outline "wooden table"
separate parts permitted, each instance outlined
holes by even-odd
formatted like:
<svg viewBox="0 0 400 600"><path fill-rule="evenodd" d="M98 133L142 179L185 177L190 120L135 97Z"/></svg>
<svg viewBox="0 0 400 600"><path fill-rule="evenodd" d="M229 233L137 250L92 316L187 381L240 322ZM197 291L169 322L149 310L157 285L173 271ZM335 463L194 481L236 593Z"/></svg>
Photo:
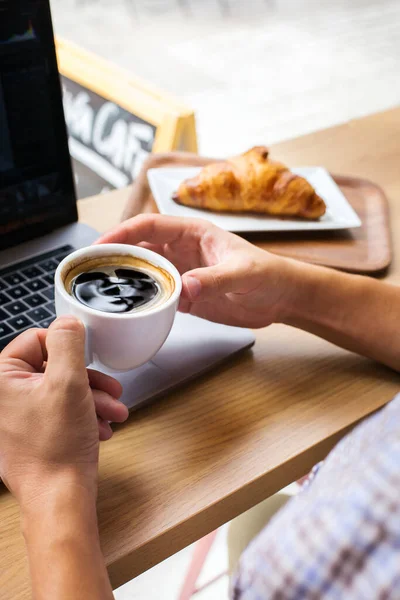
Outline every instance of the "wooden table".
<svg viewBox="0 0 400 600"><path fill-rule="evenodd" d="M400 379L398 375L365 359L355 356L309 334L282 325L259 331L254 349L148 407L133 414L127 424L117 428L114 438L102 447L98 509L102 543L114 588L118 586L231 519L307 472L355 423L390 400L399 389ZM323 164L333 172L369 178L381 185L390 199L396 259L388 277L396 281L400 279L400 248L396 238L400 235L400 107L274 146L274 154L289 164ZM0 598L17 600L30 597L24 546L20 533L17 506L9 494L3 490L0 495ZM127 190L80 202L80 218L101 230L116 223L127 194Z"/></svg>

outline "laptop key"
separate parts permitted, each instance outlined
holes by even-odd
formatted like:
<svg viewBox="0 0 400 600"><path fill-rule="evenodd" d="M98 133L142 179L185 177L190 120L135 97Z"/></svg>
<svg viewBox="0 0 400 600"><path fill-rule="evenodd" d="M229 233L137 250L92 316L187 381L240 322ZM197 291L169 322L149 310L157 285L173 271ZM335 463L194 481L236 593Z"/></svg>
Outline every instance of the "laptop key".
<svg viewBox="0 0 400 600"><path fill-rule="evenodd" d="M8 293L11 297L12 298L16 300L22 298L27 295L29 294L29 290L27 290L24 286L20 285L9 289Z"/></svg>
<svg viewBox="0 0 400 600"><path fill-rule="evenodd" d="M4 293L0 293L0 306L4 306L6 303L10 302L11 298Z"/></svg>
<svg viewBox="0 0 400 600"><path fill-rule="evenodd" d="M70 247L71 248L67 251L61 253L56 256L55 260L59 263L66 257L74 251L74 248Z"/></svg>
<svg viewBox="0 0 400 600"><path fill-rule="evenodd" d="M50 326L50 325L55 319L55 317L53 318L46 319L39 324L40 327L46 329Z"/></svg>
<svg viewBox="0 0 400 600"><path fill-rule="evenodd" d="M54 301L54 288L52 287L53 288L49 288L41 292L48 300Z"/></svg>
<svg viewBox="0 0 400 600"><path fill-rule="evenodd" d="M40 279L35 279L35 280L27 282L26 283L26 287L33 292L36 292L41 290L47 287L47 283Z"/></svg>
<svg viewBox="0 0 400 600"><path fill-rule="evenodd" d="M47 301L41 294L34 294L26 298L24 298L24 300L30 307L35 308L43 304Z"/></svg>
<svg viewBox="0 0 400 600"><path fill-rule="evenodd" d="M1 292L6 289L8 288L8 284L4 281L0 279L0 292Z"/></svg>
<svg viewBox="0 0 400 600"><path fill-rule="evenodd" d="M53 274L45 276L44 279L49 285L53 286L54 284L54 272Z"/></svg>
<svg viewBox="0 0 400 600"><path fill-rule="evenodd" d="M4 337L11 334L14 331L8 325L4 323L0 323L0 338Z"/></svg>
<svg viewBox="0 0 400 600"><path fill-rule="evenodd" d="M58 265L58 264L57 260L53 259L50 259L40 263L40 267L44 269L46 273L47 272L54 272L56 269Z"/></svg>
<svg viewBox="0 0 400 600"><path fill-rule="evenodd" d="M45 308L41 307L33 309L27 313L27 316L35 322L37 323L51 317L51 314Z"/></svg>
<svg viewBox="0 0 400 600"><path fill-rule="evenodd" d="M10 285L13 286L18 285L25 281L25 278L22 274L18 273L14 273L10 275L8 275L3 277L4 281Z"/></svg>
<svg viewBox="0 0 400 600"><path fill-rule="evenodd" d="M22 271L22 272L27 279L34 279L34 278L42 276L44 273L39 267L35 266L30 266Z"/></svg>
<svg viewBox="0 0 400 600"><path fill-rule="evenodd" d="M56 315L56 312L54 303L50 303L45 306L46 310L50 312L52 316L53 315Z"/></svg>
<svg viewBox="0 0 400 600"><path fill-rule="evenodd" d="M28 307L24 302L20 301L16 301L8 304L4 306L5 310L13 316L18 315L21 313L28 311Z"/></svg>
<svg viewBox="0 0 400 600"><path fill-rule="evenodd" d="M23 329L25 329L33 325L33 324L30 319L28 319L26 315L21 315L19 316L9 320L9 324L16 330L19 331Z"/></svg>
<svg viewBox="0 0 400 600"><path fill-rule="evenodd" d="M0 308L0 322L5 320L9 318L10 316L6 311Z"/></svg>

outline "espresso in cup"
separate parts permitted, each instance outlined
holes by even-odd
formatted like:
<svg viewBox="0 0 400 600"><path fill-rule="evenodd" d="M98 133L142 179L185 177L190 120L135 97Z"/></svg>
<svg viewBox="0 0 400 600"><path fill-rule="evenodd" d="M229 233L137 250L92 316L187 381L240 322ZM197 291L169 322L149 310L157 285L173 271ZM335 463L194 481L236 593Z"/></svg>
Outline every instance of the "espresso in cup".
<svg viewBox="0 0 400 600"><path fill-rule="evenodd" d="M170 299L175 289L175 283L173 278L166 270L143 259L127 255L112 255L103 257L89 258L72 267L65 277L65 290L80 303L92 309L106 313L125 314L151 310L162 305Z"/></svg>
<svg viewBox="0 0 400 600"><path fill-rule="evenodd" d="M107 373L128 371L139 367L153 358L165 342L173 325L182 288L181 276L176 267L164 257L146 248L121 244L102 244L76 250L60 262L55 274L55 300L57 316L72 315L80 319L85 327L85 359L86 365Z"/></svg>

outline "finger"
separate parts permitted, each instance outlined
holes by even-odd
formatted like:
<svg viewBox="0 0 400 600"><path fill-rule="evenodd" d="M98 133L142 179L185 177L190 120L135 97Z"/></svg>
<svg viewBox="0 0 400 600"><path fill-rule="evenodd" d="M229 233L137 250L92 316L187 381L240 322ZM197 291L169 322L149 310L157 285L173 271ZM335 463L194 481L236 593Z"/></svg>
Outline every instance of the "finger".
<svg viewBox="0 0 400 600"><path fill-rule="evenodd" d="M129 415L129 411L125 405L108 394L94 389L93 395L96 413L102 419L108 421L120 423L125 422Z"/></svg>
<svg viewBox="0 0 400 600"><path fill-rule="evenodd" d="M16 359L26 364L21 366L29 371L38 372L42 369L44 363L47 358L47 353L45 340L46 340L47 331L42 329L31 329L17 336L1 353L1 358Z"/></svg>
<svg viewBox="0 0 400 600"><path fill-rule="evenodd" d="M157 245L146 242L142 242L137 245L152 251L164 257L172 263L181 275L185 272L193 268L193 260L197 263L199 259L198 256L198 252L196 246L194 247L195 253L186 252L184 247L178 246L180 247L174 249L168 244L163 245L161 244Z"/></svg>
<svg viewBox="0 0 400 600"><path fill-rule="evenodd" d="M104 392L117 399L121 397L123 391L122 386L117 380L110 376L95 370L89 369L87 371L89 379L90 387L95 390L99 390Z"/></svg>
<svg viewBox="0 0 400 600"><path fill-rule="evenodd" d="M184 313L190 313L191 309L191 303L188 299L181 297L179 301L179 304L178 308L179 312Z"/></svg>
<svg viewBox="0 0 400 600"><path fill-rule="evenodd" d="M73 316L65 316L55 320L49 327L46 340L47 354L47 367L45 373L45 379L60 387L78 386L83 384L87 385L88 379L85 362L85 329L83 324Z"/></svg>
<svg viewBox="0 0 400 600"><path fill-rule="evenodd" d="M113 436L113 432L111 427L107 421L105 421L100 418L98 418L98 422L99 438L100 441L108 441Z"/></svg>
<svg viewBox="0 0 400 600"><path fill-rule="evenodd" d="M233 258L230 261L213 266L193 270L183 275L182 280L183 287L182 294L183 298L193 302L197 302L208 301L224 294L231 293L238 293L242 290L245 283L242 277L243 273L249 275L247 268L243 269Z"/></svg>
<svg viewBox="0 0 400 600"><path fill-rule="evenodd" d="M154 244L163 244L176 242L184 237L193 236L193 240L196 242L207 227L213 227L207 221L203 221L199 219L185 219L163 215L140 215L122 223L113 230L101 237L96 243L122 243L135 245L141 242L150 242Z"/></svg>
<svg viewBox="0 0 400 600"><path fill-rule="evenodd" d="M210 301L191 303L189 311L191 315L210 321L223 324L240 327L243 327L243 322L248 323L249 319L248 313L243 317L238 306L231 307L230 301L223 297L219 297L216 303L215 298Z"/></svg>
<svg viewBox="0 0 400 600"><path fill-rule="evenodd" d="M165 252L164 250L165 246L161 244L154 244L147 242L142 242L137 245L141 247L152 251L163 256L165 256Z"/></svg>

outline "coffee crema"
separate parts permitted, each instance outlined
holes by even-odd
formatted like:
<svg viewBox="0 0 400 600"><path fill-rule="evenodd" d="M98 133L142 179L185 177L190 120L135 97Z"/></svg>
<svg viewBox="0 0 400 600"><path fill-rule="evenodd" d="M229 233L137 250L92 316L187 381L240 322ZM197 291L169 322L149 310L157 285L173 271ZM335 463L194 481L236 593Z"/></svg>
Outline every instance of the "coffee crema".
<svg viewBox="0 0 400 600"><path fill-rule="evenodd" d="M66 275L64 283L67 292L82 304L92 309L109 313L123 314L154 309L167 301L173 294L175 287L174 279L167 271L147 261L127 255L112 255L102 257L84 259L72 268Z"/></svg>

